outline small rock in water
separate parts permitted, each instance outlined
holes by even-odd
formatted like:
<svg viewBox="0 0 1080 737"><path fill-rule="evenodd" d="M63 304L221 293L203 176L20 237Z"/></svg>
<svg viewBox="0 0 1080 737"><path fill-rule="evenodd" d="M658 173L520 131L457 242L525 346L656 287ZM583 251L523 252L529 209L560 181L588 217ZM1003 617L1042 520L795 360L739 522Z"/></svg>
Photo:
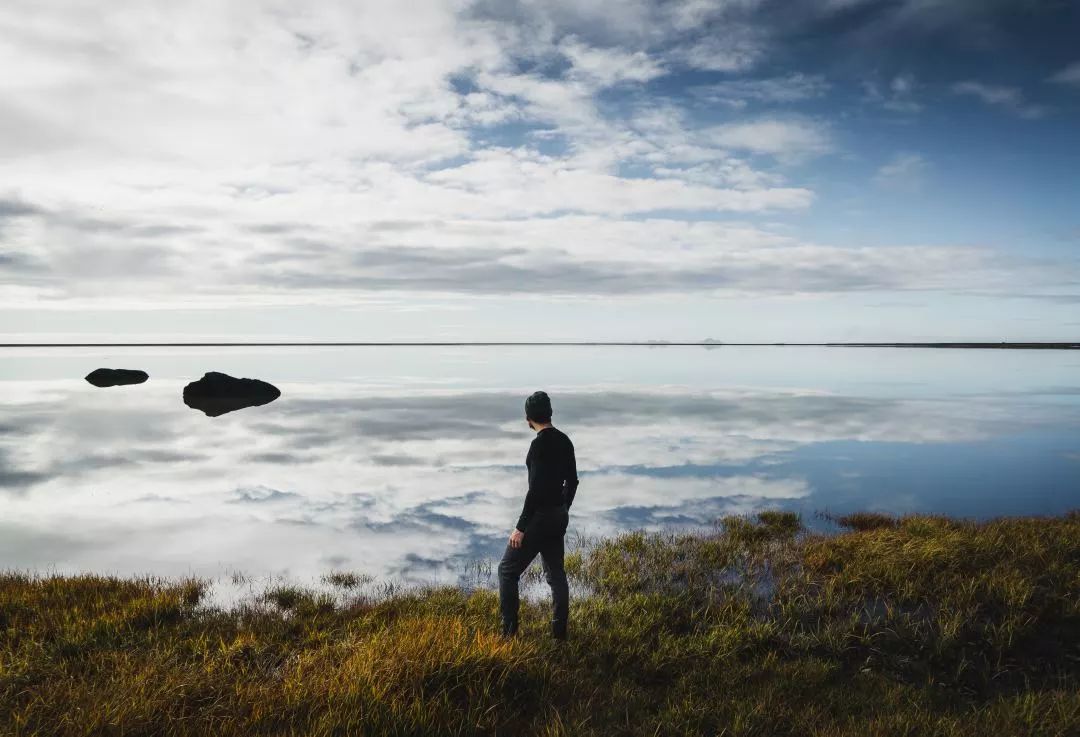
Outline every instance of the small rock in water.
<svg viewBox="0 0 1080 737"><path fill-rule="evenodd" d="M280 389L262 380L246 378L236 378L223 373L211 371L204 374L202 378L187 385L183 391L183 398L186 406L203 411L208 416L217 416L236 410L268 403L280 397Z"/></svg>
<svg viewBox="0 0 1080 737"><path fill-rule="evenodd" d="M85 377L86 381L98 387L108 387L122 385L127 385L143 383L149 378L147 372L141 370L123 369L97 368Z"/></svg>

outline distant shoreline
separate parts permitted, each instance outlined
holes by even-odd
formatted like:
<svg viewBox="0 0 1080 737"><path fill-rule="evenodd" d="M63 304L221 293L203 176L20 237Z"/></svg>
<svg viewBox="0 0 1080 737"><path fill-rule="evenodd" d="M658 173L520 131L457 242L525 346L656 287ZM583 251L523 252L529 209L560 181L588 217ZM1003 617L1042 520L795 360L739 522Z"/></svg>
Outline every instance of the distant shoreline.
<svg viewBox="0 0 1080 737"><path fill-rule="evenodd" d="M315 342L163 342L141 343L1 343L0 348L106 347L314 347L318 346L395 347L501 347L524 346L564 346L699 347L830 347L853 348L902 348L1028 350L1080 350L1080 342L823 342L722 342L640 341L518 342L498 341L476 342Z"/></svg>

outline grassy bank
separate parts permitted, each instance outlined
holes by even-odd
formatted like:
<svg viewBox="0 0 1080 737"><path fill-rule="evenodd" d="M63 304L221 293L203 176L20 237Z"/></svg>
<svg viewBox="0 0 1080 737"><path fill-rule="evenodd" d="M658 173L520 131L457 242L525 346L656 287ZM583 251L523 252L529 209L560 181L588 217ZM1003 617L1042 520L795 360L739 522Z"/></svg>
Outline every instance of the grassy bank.
<svg viewBox="0 0 1080 737"><path fill-rule="evenodd" d="M870 514L850 517L845 532L830 536L808 534L790 514L766 513L755 519L726 518L713 534L633 534L592 542L568 558L568 568L594 592L571 603L571 640L563 645L547 640L545 604L523 604L522 638L508 643L497 637L497 594L437 588L378 597L356 596L345 607L324 596L297 590L270 591L265 604L227 612L199 607L204 583L0 574L0 735L439 735L472 734L529 735L1077 735L1080 726L1080 514L971 523L921 515L894 520ZM346 589L361 580L345 575L333 581Z"/></svg>

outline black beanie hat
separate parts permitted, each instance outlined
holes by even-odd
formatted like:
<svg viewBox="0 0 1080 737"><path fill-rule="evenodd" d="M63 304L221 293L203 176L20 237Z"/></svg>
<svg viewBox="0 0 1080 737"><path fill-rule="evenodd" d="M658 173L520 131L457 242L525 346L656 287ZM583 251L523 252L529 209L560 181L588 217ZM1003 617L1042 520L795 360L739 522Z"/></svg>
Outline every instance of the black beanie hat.
<svg viewBox="0 0 1080 737"><path fill-rule="evenodd" d="M545 423L550 422L552 414L552 409L549 396L543 391L536 391L527 398L525 402L525 409L527 417L533 421Z"/></svg>

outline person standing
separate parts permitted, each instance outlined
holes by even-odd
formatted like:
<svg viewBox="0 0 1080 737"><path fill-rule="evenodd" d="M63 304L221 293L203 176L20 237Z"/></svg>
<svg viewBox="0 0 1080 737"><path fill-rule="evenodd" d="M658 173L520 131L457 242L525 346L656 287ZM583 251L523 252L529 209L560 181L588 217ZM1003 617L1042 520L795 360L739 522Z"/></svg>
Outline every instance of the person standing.
<svg viewBox="0 0 1080 737"><path fill-rule="evenodd" d="M552 410L549 396L544 391L536 391L525 400L525 414L527 423L536 433L527 454L528 489L523 507L498 568L502 635L506 637L517 636L518 625L520 576L538 554L541 558L546 580L552 592L551 636L564 641L567 636L569 594L564 565L564 538L568 523L568 511L576 494L578 482L574 447L569 437L551 424Z"/></svg>

